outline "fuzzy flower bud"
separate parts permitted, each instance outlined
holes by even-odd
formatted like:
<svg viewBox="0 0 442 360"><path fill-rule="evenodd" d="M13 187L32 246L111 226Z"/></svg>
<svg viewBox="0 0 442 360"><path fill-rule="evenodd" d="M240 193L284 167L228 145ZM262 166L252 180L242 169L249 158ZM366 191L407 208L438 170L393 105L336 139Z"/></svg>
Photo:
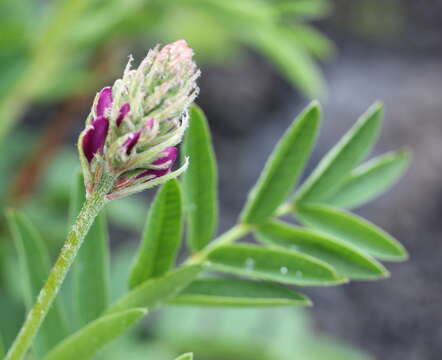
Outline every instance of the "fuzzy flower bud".
<svg viewBox="0 0 442 360"><path fill-rule="evenodd" d="M180 143L187 125L187 110L198 94L196 80L201 74L192 59L194 53L183 39L159 48L158 46L148 52L147 56L135 70L131 68L132 58L130 58L122 77L115 82L112 87L106 87L97 94L90 114L87 119L85 129L80 135L78 145L87 191L90 195L104 174L114 178L114 184L107 196L110 199L134 193L159 184L182 173L187 168L187 161L179 170L171 171L177 156L176 145Z"/></svg>

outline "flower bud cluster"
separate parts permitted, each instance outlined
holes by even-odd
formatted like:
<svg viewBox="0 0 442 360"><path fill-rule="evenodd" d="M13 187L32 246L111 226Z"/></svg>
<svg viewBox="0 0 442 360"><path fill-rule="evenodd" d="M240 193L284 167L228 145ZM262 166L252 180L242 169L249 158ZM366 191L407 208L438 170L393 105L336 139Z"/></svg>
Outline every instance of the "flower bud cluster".
<svg viewBox="0 0 442 360"><path fill-rule="evenodd" d="M104 175L112 176L115 180L108 195L109 199L133 193L159 184L180 174L187 166L187 162L176 171L172 171L172 167L177 157L176 145L181 142L188 122L187 110L198 94L196 80L201 74L192 59L194 53L183 39L160 48L158 46L150 50L137 69L131 69L132 58L130 58L122 77L115 82L112 87L106 87L98 93L86 122L86 126L79 138L78 146L87 192L91 194Z"/></svg>

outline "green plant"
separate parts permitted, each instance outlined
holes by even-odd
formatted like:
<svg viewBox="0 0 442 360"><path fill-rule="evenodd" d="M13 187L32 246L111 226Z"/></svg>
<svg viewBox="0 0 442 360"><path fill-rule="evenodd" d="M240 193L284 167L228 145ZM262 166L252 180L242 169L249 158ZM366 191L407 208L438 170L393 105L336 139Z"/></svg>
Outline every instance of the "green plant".
<svg viewBox="0 0 442 360"><path fill-rule="evenodd" d="M328 2L324 0L269 1L255 0L230 0L226 1L206 0L111 0L104 2L89 0L72 0L48 1L43 5L34 0L4 0L0 5L0 43L7 51L0 58L0 140L4 137L30 104L37 102L58 101L67 97L77 97L81 94L89 94L108 79L109 69L122 60L118 54L126 54L128 45L133 45L138 41L145 43L155 41L170 42L179 38L186 38L197 51L201 62L211 63L220 62L237 57L242 45L255 50L267 58L284 77L308 96L318 95L323 89L322 75L315 64L315 58L323 59L333 53L333 46L329 40L307 23L311 19L324 16L328 10Z"/></svg>
<svg viewBox="0 0 442 360"><path fill-rule="evenodd" d="M301 113L279 141L250 194L236 225L214 239L217 221L217 182L215 158L205 117L202 111L194 105L190 110L189 126L182 149L183 164L179 170L171 171L176 152L170 149L180 142L186 123L186 107L194 100L195 78L198 74L190 58L189 48L181 41L149 54L137 70L126 69L124 76L110 88L103 89L97 97L79 144L87 197L65 245L42 290L37 293L49 269L45 246L35 229L23 215L10 212L9 219L26 278L25 285L31 299L38 295L37 305L27 304L30 314L5 360L23 359L42 323L33 348L37 357L52 360L63 359L90 358L103 346L123 333L145 315L165 303L197 306L254 306L311 305L308 297L286 286L333 286L352 280L374 280L388 276L388 272L378 260L401 261L407 257L405 249L393 238L374 225L333 204L349 207L366 202L382 192L399 177L408 163L407 152L390 153L360 165L378 136L382 115L381 104L374 104L328 153L312 173L291 195L310 155L320 123L320 107L315 101ZM143 237L128 280L129 290L115 302L108 302L108 241L103 218L98 218L90 231L94 219L108 200L163 183L150 209ZM49 309L77 253L74 275L76 321L64 331L62 307L55 305ZM176 259L182 238L183 222L187 223L188 259L176 265ZM71 209L78 209L80 200L84 197L84 189L77 183ZM287 215L294 216L303 226L296 226L279 219ZM239 245L235 243L250 233L257 242ZM241 276L240 278L214 276L212 271ZM86 292L84 288L93 289L93 298ZM78 250L87 234L86 246ZM175 179L183 171L182 183ZM48 321L56 323L57 333Z"/></svg>

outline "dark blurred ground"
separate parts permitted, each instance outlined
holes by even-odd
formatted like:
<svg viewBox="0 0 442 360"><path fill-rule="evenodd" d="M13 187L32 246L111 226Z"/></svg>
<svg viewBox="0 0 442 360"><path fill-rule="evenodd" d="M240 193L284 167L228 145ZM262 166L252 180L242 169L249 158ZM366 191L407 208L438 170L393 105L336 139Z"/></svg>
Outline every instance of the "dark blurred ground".
<svg viewBox="0 0 442 360"><path fill-rule="evenodd" d="M442 279L442 223L440 215L442 210L442 1L369 1L336 1L334 15L329 19L319 24L338 45L338 56L324 67L330 92L324 103L324 118L322 132L310 167L334 144L341 135L372 102L379 99L386 104L386 116L383 134L374 152L379 153L406 146L413 150L414 161L405 178L388 194L361 209L362 214L387 230L403 242L411 254L411 258L407 263L391 264L391 279L374 283L354 283L339 287L310 291L316 304L313 314L320 329L358 346L380 359L397 360L440 359L442 351ZM206 111L215 136L215 143L220 168L222 228L233 223L249 188L254 182L275 141L306 102L272 72L268 65L251 56L249 60L233 69L208 69L203 76L200 102Z"/></svg>

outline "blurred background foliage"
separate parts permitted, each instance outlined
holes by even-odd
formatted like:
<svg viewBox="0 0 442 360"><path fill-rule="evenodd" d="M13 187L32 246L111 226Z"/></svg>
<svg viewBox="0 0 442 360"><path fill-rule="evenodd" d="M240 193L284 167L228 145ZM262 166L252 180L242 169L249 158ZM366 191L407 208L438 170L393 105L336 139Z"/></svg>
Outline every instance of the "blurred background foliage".
<svg viewBox="0 0 442 360"><path fill-rule="evenodd" d="M219 1L215 0L130 0L122 1L66 0L45 2L32 0L3 0L1 4L1 34L0 45L8 51L0 60L0 112L2 120L0 124L0 137L4 135L22 113L27 104L39 101L55 101L70 96L92 92L120 68L128 53L137 43L141 44L144 52L147 44L158 42L166 43L184 37L196 51L200 63L221 63L234 60L239 54L241 44L261 53L296 86L308 95L319 95L323 89L322 76L314 61L314 57L324 58L332 53L333 47L326 37L304 22L306 20L322 16L329 10L326 0L298 1L276 0L272 1L252 0Z"/></svg>
<svg viewBox="0 0 442 360"><path fill-rule="evenodd" d="M336 341L337 336L364 349L376 358L394 360L434 359L440 355L442 340L440 311L442 258L440 212L442 208L440 140L442 136L442 101L442 5L438 2L407 0L167 0L0 0L0 208L17 207L26 212L42 233L53 255L57 252L67 231L69 192L79 164L74 144L96 91L119 76L130 52L139 60L155 44L185 38L196 51L197 59L203 70L199 103L206 111L212 128L220 167L221 230L234 222L249 187L254 183L271 146L308 98L320 96L325 100L325 121L318 147L313 156L313 164L371 102L380 98L386 102L387 122L376 153L407 145L413 149L415 159L407 178L388 196L360 211L403 241L411 254L410 262L392 267L392 279L373 284L355 284L319 292L310 291L316 305L313 312L286 310L201 310L185 308L168 308L150 316L143 326L112 345L103 356L107 359L127 357L127 348L131 349L130 358L170 359L180 352L194 350L198 360L251 359L366 359L366 355ZM152 193L113 202L107 210L113 248L113 290L116 296L124 285L123 277L138 240ZM16 254L3 218L0 222L0 322L5 332L1 334L6 346L10 343L24 315L24 303ZM325 332L334 335L330 341Z"/></svg>

